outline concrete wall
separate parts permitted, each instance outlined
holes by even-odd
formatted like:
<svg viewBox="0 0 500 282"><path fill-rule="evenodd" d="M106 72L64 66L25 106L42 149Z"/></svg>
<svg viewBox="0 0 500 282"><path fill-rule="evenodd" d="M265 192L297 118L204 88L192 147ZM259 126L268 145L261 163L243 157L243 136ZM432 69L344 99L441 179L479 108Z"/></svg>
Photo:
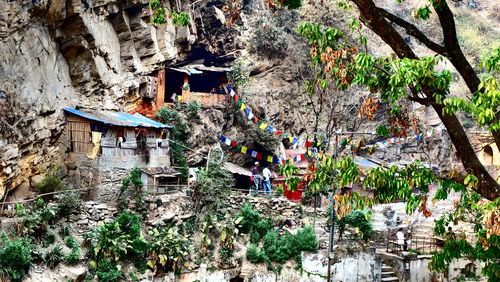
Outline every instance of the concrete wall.
<svg viewBox="0 0 500 282"><path fill-rule="evenodd" d="M473 262L465 258L452 261L447 272L443 273L432 271L428 268L428 265L431 260L432 255L422 255L413 257L409 261L409 277L403 280L405 267L402 258L391 254L379 254L385 263L393 267L393 269L401 281L421 282L438 281L455 281L456 277L460 275L467 264L474 263L476 270L476 274L480 275L482 268L485 264L478 262Z"/></svg>
<svg viewBox="0 0 500 282"><path fill-rule="evenodd" d="M166 155L167 156L157 156L153 155L152 157L151 155L147 164L142 156L99 156L96 161L93 165L98 168L103 169L121 168L124 169L132 169L136 167L142 168L149 167L170 167L170 157Z"/></svg>

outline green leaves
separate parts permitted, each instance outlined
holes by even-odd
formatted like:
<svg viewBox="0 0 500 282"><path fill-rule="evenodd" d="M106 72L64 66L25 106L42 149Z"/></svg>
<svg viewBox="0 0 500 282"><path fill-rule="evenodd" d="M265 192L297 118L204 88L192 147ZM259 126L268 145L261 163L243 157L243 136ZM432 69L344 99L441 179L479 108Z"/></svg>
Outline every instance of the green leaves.
<svg viewBox="0 0 500 282"><path fill-rule="evenodd" d="M481 63L481 67L485 68L489 72L500 72L500 47L499 47L495 49L494 49L489 55L484 58L483 59Z"/></svg>
<svg viewBox="0 0 500 282"><path fill-rule="evenodd" d="M297 9L301 7L302 5L302 4L301 0L283 0L281 4L283 6L288 8L289 9Z"/></svg>
<svg viewBox="0 0 500 282"><path fill-rule="evenodd" d="M182 12L178 13L174 11L173 10L171 14L172 18L172 24L175 26L181 26L185 27L189 25L190 21L189 16L186 12Z"/></svg>
<svg viewBox="0 0 500 282"><path fill-rule="evenodd" d="M428 5L427 6L420 8L414 13L414 18L418 19L425 20L429 19L431 12L431 11Z"/></svg>
<svg viewBox="0 0 500 282"><path fill-rule="evenodd" d="M160 25L165 23L166 19L166 11L164 8L160 7L159 7L154 10L154 15L151 19L151 21L152 23Z"/></svg>
<svg viewBox="0 0 500 282"><path fill-rule="evenodd" d="M453 114L460 110L474 115L479 126L488 126L489 131L500 130L500 123L497 118L497 114L499 113L500 99L499 80L492 74L483 74L481 77L481 82L478 88L479 89L470 100L457 97L446 98L443 102L445 106L443 110L443 114ZM500 48L496 48L493 54L485 58L481 64L481 66L485 68L490 72L498 72L500 69ZM450 80L447 77L446 80Z"/></svg>
<svg viewBox="0 0 500 282"><path fill-rule="evenodd" d="M387 137L389 132L388 131L387 127L382 125L376 128L376 135L379 136Z"/></svg>
<svg viewBox="0 0 500 282"><path fill-rule="evenodd" d="M166 23L166 11L161 2L163 0L149 0L149 6L153 11L153 16L151 20L152 23L160 25ZM189 25L190 21L188 13L184 12L178 13L174 11L171 12L172 24L175 26L182 26L184 27Z"/></svg>
<svg viewBox="0 0 500 282"><path fill-rule="evenodd" d="M356 65L359 69L369 69L373 67L374 63L374 57L371 55L363 53L359 53L356 57L355 59Z"/></svg>

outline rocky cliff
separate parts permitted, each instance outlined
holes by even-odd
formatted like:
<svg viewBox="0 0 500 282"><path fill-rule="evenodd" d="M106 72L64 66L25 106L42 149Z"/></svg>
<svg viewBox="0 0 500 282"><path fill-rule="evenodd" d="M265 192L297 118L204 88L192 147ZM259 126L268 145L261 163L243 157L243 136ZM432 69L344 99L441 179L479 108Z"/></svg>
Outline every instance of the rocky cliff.
<svg viewBox="0 0 500 282"><path fill-rule="evenodd" d="M181 10L190 11L191 23L186 27L175 27L168 18L167 23L159 26L150 23L151 12L147 0L121 1L105 0L71 1L56 0L52 1L14 1L0 4L0 88L2 95L0 106L3 113L0 120L0 197L6 189L11 189L23 183L28 186L32 175L39 174L48 165L59 161L66 149L64 144L57 143L64 126L62 107L76 107L85 109L120 110L133 98L131 93L137 88L147 74L200 53L211 55L220 55L236 51L239 43L231 36L220 36L229 31L215 15L214 4L222 8L223 3L202 1L195 4L179 1L174 4ZM173 7L169 1L163 3L168 10Z"/></svg>

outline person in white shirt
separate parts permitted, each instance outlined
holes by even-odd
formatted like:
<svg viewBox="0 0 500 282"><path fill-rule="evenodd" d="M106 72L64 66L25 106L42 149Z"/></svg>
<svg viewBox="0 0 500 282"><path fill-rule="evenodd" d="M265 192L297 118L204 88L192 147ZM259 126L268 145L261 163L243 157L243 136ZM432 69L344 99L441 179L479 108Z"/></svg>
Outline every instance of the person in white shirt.
<svg viewBox="0 0 500 282"><path fill-rule="evenodd" d="M399 230L396 234L397 239L397 243L400 249L401 248L404 246L404 242L405 238L404 236L403 229L401 228L399 228Z"/></svg>
<svg viewBox="0 0 500 282"><path fill-rule="evenodd" d="M264 194L269 193L267 194L272 194L271 183L271 173L270 169L266 166L263 170L262 172L263 178L263 186Z"/></svg>

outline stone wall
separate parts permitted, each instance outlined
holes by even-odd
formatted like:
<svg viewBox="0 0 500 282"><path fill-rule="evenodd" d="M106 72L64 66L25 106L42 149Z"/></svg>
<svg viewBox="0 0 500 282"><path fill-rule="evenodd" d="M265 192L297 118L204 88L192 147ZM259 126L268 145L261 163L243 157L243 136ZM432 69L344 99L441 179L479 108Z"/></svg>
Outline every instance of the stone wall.
<svg viewBox="0 0 500 282"><path fill-rule="evenodd" d="M271 198L265 197L256 197L244 193L236 192L229 197L229 207L233 212L237 212L241 206L247 203L253 206L259 213L275 217L289 218L294 217L294 218L301 217L303 213L302 206L298 204L294 203L283 197L275 197Z"/></svg>

